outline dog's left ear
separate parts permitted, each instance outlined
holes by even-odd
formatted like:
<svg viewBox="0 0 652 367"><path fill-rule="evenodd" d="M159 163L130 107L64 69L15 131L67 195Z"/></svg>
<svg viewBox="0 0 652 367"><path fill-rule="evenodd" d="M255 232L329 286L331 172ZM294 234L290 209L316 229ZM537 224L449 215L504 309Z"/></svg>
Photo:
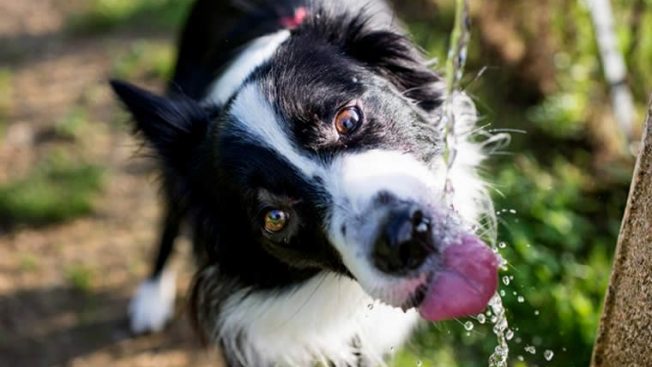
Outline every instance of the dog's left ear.
<svg viewBox="0 0 652 367"><path fill-rule="evenodd" d="M407 97L417 102L418 106L427 112L431 112L441 104L443 96L443 85L441 77L427 66L425 59L419 51L407 37L396 32L383 30L371 31L364 31L365 25L353 23L352 27L361 27L349 33L354 36L347 40L347 53L390 81L402 93Z"/></svg>
<svg viewBox="0 0 652 367"><path fill-rule="evenodd" d="M210 112L195 101L189 98L180 96L172 97L165 97L156 95L145 90L121 81L112 80L110 84L116 94L131 113L135 122L135 130L143 135L145 139L155 150L161 159L169 166L180 171L187 168L191 154L205 137L210 118Z"/></svg>

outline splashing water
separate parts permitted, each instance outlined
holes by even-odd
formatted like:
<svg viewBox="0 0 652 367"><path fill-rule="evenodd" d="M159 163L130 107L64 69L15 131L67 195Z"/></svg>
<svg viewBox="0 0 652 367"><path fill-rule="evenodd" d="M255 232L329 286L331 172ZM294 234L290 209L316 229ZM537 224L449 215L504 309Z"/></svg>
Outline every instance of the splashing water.
<svg viewBox="0 0 652 367"><path fill-rule="evenodd" d="M498 344L495 348L494 352L489 358L489 367L507 367L507 361L509 353L509 347L507 343L509 338L507 336L511 330L508 329L508 323L505 314L505 309L502 303L502 299L497 294L489 301L489 306L495 317L492 317L493 327L493 332L497 338Z"/></svg>
<svg viewBox="0 0 652 367"><path fill-rule="evenodd" d="M450 45L445 70L447 95L443 105L443 113L440 120L444 129L444 156L447 170L444 194L447 201L451 203L451 196L455 194L448 174L456 158L457 137L455 129L455 115L453 109L453 98L460 89L460 85L467 57L467 50L470 37L470 20L467 0L456 0L455 23L451 34ZM509 329L500 293L495 293L489 303L489 309L487 313L493 326L493 332L497 338L498 344L495 348L494 352L489 358L489 367L507 367L509 349L507 341L513 337L513 332ZM498 249L494 244L494 250L498 256L503 270L507 262L498 254ZM473 323L469 321L464 324L466 331L473 330ZM486 320L484 315L480 315L477 320L482 324ZM507 285L510 281L510 277L504 277L503 282ZM500 248L504 248L505 244L501 242Z"/></svg>

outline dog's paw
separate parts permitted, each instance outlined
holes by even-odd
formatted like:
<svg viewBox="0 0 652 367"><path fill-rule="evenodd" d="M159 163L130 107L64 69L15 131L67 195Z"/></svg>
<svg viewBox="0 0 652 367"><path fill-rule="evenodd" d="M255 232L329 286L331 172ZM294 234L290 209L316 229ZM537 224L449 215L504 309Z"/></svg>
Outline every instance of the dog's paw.
<svg viewBox="0 0 652 367"><path fill-rule="evenodd" d="M148 279L141 284L131 301L129 307L130 328L133 333L138 334L149 332L156 332L162 330L166 324L173 316L176 285L175 274L170 271L166 271L157 277Z"/></svg>

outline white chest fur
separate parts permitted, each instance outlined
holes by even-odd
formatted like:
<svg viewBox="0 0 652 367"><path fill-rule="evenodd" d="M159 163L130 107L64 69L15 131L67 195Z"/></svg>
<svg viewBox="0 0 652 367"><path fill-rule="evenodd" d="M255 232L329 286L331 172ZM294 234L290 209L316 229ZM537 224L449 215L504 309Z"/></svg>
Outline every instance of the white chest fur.
<svg viewBox="0 0 652 367"><path fill-rule="evenodd" d="M354 352L360 352L375 364L383 365L382 359L403 344L418 321L418 314L413 310L406 312L374 301L364 293L356 281L333 274L321 274L297 287L283 292L257 292L249 294L245 289L230 297L225 303L215 332L225 343L225 347L233 352L243 365L311 366L315 361L328 360L338 366L354 365L357 357ZM353 344L354 340L360 343L356 348ZM236 335L243 339L236 340Z"/></svg>

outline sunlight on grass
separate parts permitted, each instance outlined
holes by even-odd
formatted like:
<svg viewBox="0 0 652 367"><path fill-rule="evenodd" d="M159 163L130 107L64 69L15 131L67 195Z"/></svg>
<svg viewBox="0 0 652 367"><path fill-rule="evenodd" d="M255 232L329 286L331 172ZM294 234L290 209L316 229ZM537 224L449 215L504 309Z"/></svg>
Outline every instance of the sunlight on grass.
<svg viewBox="0 0 652 367"><path fill-rule="evenodd" d="M12 74L10 70L4 68L0 68L0 136L3 136L4 126L6 124L11 107L12 97Z"/></svg>
<svg viewBox="0 0 652 367"><path fill-rule="evenodd" d="M88 113L84 108L77 106L69 111L63 118L56 122L54 129L55 134L59 137L65 139L75 139L80 136L81 132L87 124L88 120Z"/></svg>
<svg viewBox="0 0 652 367"><path fill-rule="evenodd" d="M19 259L19 269L22 271L27 273L36 271L39 267L39 258L36 256L32 254L22 254Z"/></svg>
<svg viewBox="0 0 652 367"><path fill-rule="evenodd" d="M93 208L93 199L101 188L101 171L98 167L90 165L74 165L65 162L48 162L37 167L26 177L0 186L0 220L3 224L14 225L22 224L33 225L40 225L65 221L91 212Z"/></svg>
<svg viewBox="0 0 652 367"><path fill-rule="evenodd" d="M412 350L409 347L399 352L396 356L392 364L393 367L411 367L415 366L428 367L442 366L451 367L456 367L460 366L457 362L453 351L449 345L445 345L431 350Z"/></svg>
<svg viewBox="0 0 652 367"><path fill-rule="evenodd" d="M65 275L66 279L75 290L83 292L87 292L92 289L93 281L93 270L84 265L79 264L68 266L65 270Z"/></svg>
<svg viewBox="0 0 652 367"><path fill-rule="evenodd" d="M154 29L171 28L179 24L185 16L188 6L192 4L190 0L89 0L87 8L82 12L70 16L67 21L67 28L74 33L94 33L105 32L120 27L133 25L144 26Z"/></svg>
<svg viewBox="0 0 652 367"><path fill-rule="evenodd" d="M166 80L171 76L174 59L174 47L168 43L145 41L136 41L131 44L126 54L122 54L113 62L111 75L116 78L128 80L139 79L145 79Z"/></svg>

